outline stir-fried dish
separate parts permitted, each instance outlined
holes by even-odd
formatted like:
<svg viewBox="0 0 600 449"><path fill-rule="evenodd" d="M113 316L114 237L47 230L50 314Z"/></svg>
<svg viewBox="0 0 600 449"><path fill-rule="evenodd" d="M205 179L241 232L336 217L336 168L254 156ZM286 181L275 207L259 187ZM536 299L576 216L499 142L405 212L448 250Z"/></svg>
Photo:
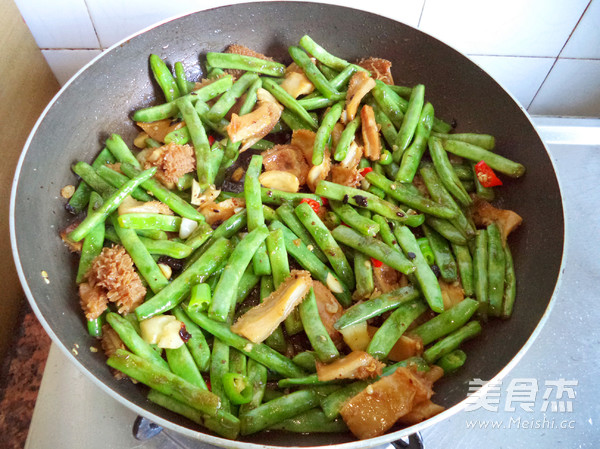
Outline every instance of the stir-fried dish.
<svg viewBox="0 0 600 449"><path fill-rule="evenodd" d="M140 132L132 143L112 134L93 163L79 162L72 169L82 180L66 206L77 218L61 236L80 257L76 280L89 334L98 339L116 378L146 384L148 400L186 417L204 430L230 439L274 429L295 432L351 432L359 439L375 437L399 426L411 426L443 411L434 399L435 382L467 363L462 343L477 336L488 319L511 317L517 287L508 236L522 221L517 213L492 206L496 185L524 174L524 166L503 157L492 135L456 132L437 116L422 84L409 87L394 84L392 62L372 54L354 64L331 54L306 35L288 51L292 61L288 66L238 44L223 52L206 54L202 80L188 81L183 65L176 61L172 71L158 55L150 55L151 70L166 102L135 111L132 116Z"/></svg>

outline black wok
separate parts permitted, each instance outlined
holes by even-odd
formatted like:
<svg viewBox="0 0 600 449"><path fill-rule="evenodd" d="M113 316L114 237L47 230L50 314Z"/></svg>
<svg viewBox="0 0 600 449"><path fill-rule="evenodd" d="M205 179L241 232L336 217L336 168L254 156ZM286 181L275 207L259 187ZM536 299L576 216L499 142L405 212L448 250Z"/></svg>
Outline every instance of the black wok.
<svg viewBox="0 0 600 449"><path fill-rule="evenodd" d="M14 255L25 292L38 317L52 338L82 370L108 393L130 408L164 426L211 444L232 447L247 447L247 442L285 446L318 446L355 441L350 435L294 436L271 433L250 437L241 442L232 442L203 433L197 426L148 402L142 387L114 380L106 366L104 354L91 352L89 347L97 343L87 336L74 281L76 258L68 252L57 233L74 218L65 212L59 192L64 185L77 183L69 165L78 160L91 161L110 133L120 133L128 142L138 133L127 115L161 97L151 79L148 63L149 53L156 53L171 63L183 60L185 67L194 67L191 78L201 77L198 60L206 51L222 51L229 43L242 43L260 52L289 61L286 49L306 33L335 54L349 60L370 56L384 57L392 61L395 83L406 85L425 84L427 98L436 107L436 115L448 121L456 121L456 130L495 134L498 147L503 154L527 166L525 178L507 181L501 189L501 204L523 215L524 223L510 239L517 269L518 295L513 317L506 322L494 321L487 324L482 335L465 346L469 359L461 372L437 383L435 401L451 409L422 424L367 441L351 443L346 447L367 447L393 440L442 419L460 408L455 406L466 398L469 380L474 378L489 379L508 370L530 345L549 306L560 268L563 246L563 215L560 192L549 156L525 112L491 77L464 56L435 39L410 27L382 17L352 9L311 3L272 2L235 5L192 14L153 28L114 47L97 59L68 84L53 101L36 126L24 150L15 177L10 215Z"/></svg>

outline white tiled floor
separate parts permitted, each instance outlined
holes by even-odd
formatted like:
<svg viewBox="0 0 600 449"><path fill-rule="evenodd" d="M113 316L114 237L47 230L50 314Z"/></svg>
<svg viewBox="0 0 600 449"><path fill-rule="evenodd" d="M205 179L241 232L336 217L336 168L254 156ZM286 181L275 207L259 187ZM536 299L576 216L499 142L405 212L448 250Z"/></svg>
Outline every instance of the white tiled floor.
<svg viewBox="0 0 600 449"><path fill-rule="evenodd" d="M560 56L568 58L600 58L600 0L593 0L584 15L568 42Z"/></svg>
<svg viewBox="0 0 600 449"><path fill-rule="evenodd" d="M515 0L493 1L469 0L427 0L419 28L439 38L467 54L519 56L538 56L557 57L584 10L589 0L550 1L546 0Z"/></svg>
<svg viewBox="0 0 600 449"><path fill-rule="evenodd" d="M530 114L546 115L600 117L600 60L559 59L541 88L529 109Z"/></svg>
<svg viewBox="0 0 600 449"><path fill-rule="evenodd" d="M77 71L102 52L99 50L42 50L42 52L60 84L64 85Z"/></svg>
<svg viewBox="0 0 600 449"><path fill-rule="evenodd" d="M526 108L529 106L540 86L548 74L555 60L554 58L544 58L496 56L486 56L474 55L476 56L468 56L495 79L508 91Z"/></svg>
<svg viewBox="0 0 600 449"><path fill-rule="evenodd" d="M14 0L40 48L98 48L99 44L84 0Z"/></svg>

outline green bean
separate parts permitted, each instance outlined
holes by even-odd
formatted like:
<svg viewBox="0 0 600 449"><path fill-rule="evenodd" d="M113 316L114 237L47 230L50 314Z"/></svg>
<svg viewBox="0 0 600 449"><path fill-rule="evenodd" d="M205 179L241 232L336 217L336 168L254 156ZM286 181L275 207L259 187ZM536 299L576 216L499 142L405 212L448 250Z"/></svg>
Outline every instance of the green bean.
<svg viewBox="0 0 600 449"><path fill-rule="evenodd" d="M322 322L317 305L316 298L312 286L310 291L301 303L299 307L300 315L304 329L313 349L321 362L327 363L339 357L340 355L334 343L331 339L325 327Z"/></svg>
<svg viewBox="0 0 600 449"><path fill-rule="evenodd" d="M361 123L361 118L359 113L355 118L347 124L342 132L334 153L334 159L339 162L345 159L351 144L355 139L356 132Z"/></svg>
<svg viewBox="0 0 600 449"><path fill-rule="evenodd" d="M401 128L404 116L404 112L407 110L408 102L395 93L391 88L380 80L376 80L376 85L371 92L380 110L393 124L397 128ZM398 141L389 142L392 148L397 147Z"/></svg>
<svg viewBox="0 0 600 449"><path fill-rule="evenodd" d="M332 393L320 401L321 408L323 409L325 417L329 420L332 420L338 416L342 407L347 401L362 391L368 386L370 382L362 380L352 383Z"/></svg>
<svg viewBox="0 0 600 449"><path fill-rule="evenodd" d="M193 89L195 87L195 83L191 82L187 80L184 68L182 62L176 62L174 65L175 76L175 80L178 87L181 95L186 95L190 93Z"/></svg>
<svg viewBox="0 0 600 449"><path fill-rule="evenodd" d="M336 274L349 289L353 290L355 286L355 278L351 267L344 253L335 240L330 232L308 203L301 203L295 209L296 215L315 240L320 249L324 252Z"/></svg>
<svg viewBox="0 0 600 449"><path fill-rule="evenodd" d="M466 356L465 352L459 349L457 349L443 356L437 360L436 364L441 367L444 371L445 375L452 373L464 365L467 356Z"/></svg>
<svg viewBox="0 0 600 449"><path fill-rule="evenodd" d="M336 103L337 100L332 99L332 100L328 99L324 97L315 97L309 98L305 97L297 100L298 104L302 107L307 111L311 111L324 108L331 106ZM311 126L304 126L304 128L309 129L315 129Z"/></svg>
<svg viewBox="0 0 600 449"><path fill-rule="evenodd" d="M211 320L207 315L200 312L194 312L185 310L189 317L199 326L232 347L240 351L250 358L264 365L271 370L285 377L303 377L306 373L294 364L286 357L262 343L254 343L232 332L227 324Z"/></svg>
<svg viewBox="0 0 600 449"><path fill-rule="evenodd" d="M478 302L470 298L466 298L451 308L438 315L409 332L421 338L424 346L430 343L455 331L467 323L472 316L478 309Z"/></svg>
<svg viewBox="0 0 600 449"><path fill-rule="evenodd" d="M163 60L158 56L154 54L150 54L150 65L155 79L161 88L167 101L172 101L180 97L180 90L173 76Z"/></svg>
<svg viewBox="0 0 600 449"><path fill-rule="evenodd" d="M211 68L209 64L206 64L206 68L208 73L208 79L213 80L219 79L221 77L225 75L225 72L221 69L216 67L212 67Z"/></svg>
<svg viewBox="0 0 600 449"><path fill-rule="evenodd" d="M265 403L256 408L249 411L241 417L241 434L248 435L261 431L282 421L293 417L301 413L311 409L319 405L320 397L318 393L306 390L300 390Z"/></svg>
<svg viewBox="0 0 600 449"><path fill-rule="evenodd" d="M373 185L381 189L393 198L408 206L428 214L443 218L453 218L458 212L429 199L418 193L413 191L407 186L401 183L388 180L387 178L374 172L370 172L366 176L367 181Z"/></svg>
<svg viewBox="0 0 600 449"><path fill-rule="evenodd" d="M111 220L114 228L121 243L131 257L141 275L146 281L153 292L157 293L170 283L162 272L148 250L144 245L134 230L121 227L118 223L115 216L111 215Z"/></svg>
<svg viewBox="0 0 600 449"><path fill-rule="evenodd" d="M453 225L449 220L436 217L430 215L426 217L425 221L427 224L452 243L462 245L466 245L468 241L463 232Z"/></svg>
<svg viewBox="0 0 600 449"><path fill-rule="evenodd" d="M176 216L151 213L129 213L125 214L119 215L118 222L121 227L128 229L156 229L168 232L178 232L181 222L181 217Z"/></svg>
<svg viewBox="0 0 600 449"><path fill-rule="evenodd" d="M139 237L140 241L146 248L150 254L165 255L177 259L183 259L189 256L193 249L185 244L167 240L156 240L144 237Z"/></svg>
<svg viewBox="0 0 600 449"><path fill-rule="evenodd" d="M307 371L312 373L316 372L316 363L317 357L314 351L307 350L299 353L294 356L292 360L295 364Z"/></svg>
<svg viewBox="0 0 600 449"><path fill-rule="evenodd" d="M181 216L186 218L200 222L204 221L204 216L199 212L190 204L181 198L176 194L163 186L155 179L148 179L140 184L143 189L151 193L160 201L166 204L172 211ZM121 163L121 171L126 175L131 178L138 176L141 172L136 168L126 163Z"/></svg>
<svg viewBox="0 0 600 449"><path fill-rule="evenodd" d="M210 286L206 283L199 283L201 284L196 284L191 287L190 295L190 299L188 305L191 310L196 310L204 312L207 310L211 302L211 290Z"/></svg>
<svg viewBox="0 0 600 449"><path fill-rule="evenodd" d="M359 251L354 251L354 271L356 279L356 290L354 295L360 299L369 298L374 290L374 285L372 264L370 258Z"/></svg>
<svg viewBox="0 0 600 449"><path fill-rule="evenodd" d="M167 348L165 351L169 367L173 373L179 376L190 383L202 389L208 390L203 378L189 350L185 344L175 349Z"/></svg>
<svg viewBox="0 0 600 449"><path fill-rule="evenodd" d="M288 109L283 109L281 116L281 120L293 131L300 129L311 129L311 127L309 126L295 114Z"/></svg>
<svg viewBox="0 0 600 449"><path fill-rule="evenodd" d="M320 93L321 92L327 99L340 99L344 97L334 88L329 81L311 60L309 56L299 47L291 46L288 49L289 54L294 61L303 71L306 76Z"/></svg>
<svg viewBox="0 0 600 449"><path fill-rule="evenodd" d="M171 309L182 301L191 288L192 283L201 283L205 281L229 255L232 248L230 243L227 239L220 238L214 242L208 250L186 270L184 271L175 279L152 298L136 308L135 312L138 319L143 320Z"/></svg>
<svg viewBox="0 0 600 449"><path fill-rule="evenodd" d="M330 204L333 210L340 218L342 222L356 230L362 234L373 237L376 236L380 229L379 224L373 220L362 215L349 205L339 201L331 200Z"/></svg>
<svg viewBox="0 0 600 449"><path fill-rule="evenodd" d="M432 106L428 101L423 108L418 121L414 139L408 148L402 152L398 148L394 153L394 160L400 163L400 168L396 174L395 179L401 182L411 183L417 171L420 162L427 147L429 137L431 130L432 122L434 118L434 111Z"/></svg>
<svg viewBox="0 0 600 449"><path fill-rule="evenodd" d="M472 181L473 177L473 171L471 167L465 164L461 163L451 163L453 169L457 176L463 183L468 181Z"/></svg>
<svg viewBox="0 0 600 449"><path fill-rule="evenodd" d="M289 202L284 202L276 211L278 217L295 235L299 237L310 250L316 256L323 262L327 263L328 259L318 246L310 234L297 217L294 212L294 208Z"/></svg>
<svg viewBox="0 0 600 449"><path fill-rule="evenodd" d="M186 404L208 415L213 416L217 414L219 408L220 402L218 397L212 393L191 384L180 377L172 373L167 369L150 362L143 358L122 349L118 349L114 354L110 356L107 362L108 365L124 373L142 383L162 393Z"/></svg>
<svg viewBox="0 0 600 449"><path fill-rule="evenodd" d="M261 276L256 275L253 269L251 264L249 264L241 278L237 290L236 299L236 303L239 304L245 300L250 294L254 288L258 284L261 279Z"/></svg>
<svg viewBox="0 0 600 449"><path fill-rule="evenodd" d="M82 283L91 266L93 261L102 251L105 235L105 225L102 223L98 223L88 234L84 239L82 246L78 268L76 279L76 283ZM99 194L95 192L91 192L88 209L88 214L93 212L95 207L99 207L102 203L102 199Z"/></svg>
<svg viewBox="0 0 600 449"><path fill-rule="evenodd" d="M458 156L477 162L483 160L489 167L506 175L512 177L517 178L521 176L525 173L525 167L521 164L512 161L504 157L482 148L468 143L455 140L448 140L444 142L445 150Z"/></svg>
<svg viewBox="0 0 600 449"><path fill-rule="evenodd" d="M268 231L266 226L261 226L250 232L235 248L231 254L226 267L213 293L213 300L209 309L209 316L213 319L224 322L228 320L229 316L233 314L236 301L235 292L244 271L258 248L268 235Z"/></svg>
<svg viewBox="0 0 600 449"><path fill-rule="evenodd" d="M411 96L401 125L399 129L396 143L397 151L403 152L409 145L417 128L424 105L424 99L425 89L424 85L420 84L412 88Z"/></svg>
<svg viewBox="0 0 600 449"><path fill-rule="evenodd" d="M295 234L279 221L273 220L269 227L270 230L279 229L283 230L286 249L289 254L305 269L311 273L312 277L320 281L329 287L339 301L342 306L346 307L351 304L351 294L347 287L339 280L337 276L329 267L319 260Z"/></svg>
<svg viewBox="0 0 600 449"><path fill-rule="evenodd" d="M88 334L92 337L100 338L103 336L102 327L104 323L105 319L103 314L97 318L90 320L86 320L87 330L88 328Z"/></svg>
<svg viewBox="0 0 600 449"><path fill-rule="evenodd" d="M395 308L404 303L416 300L421 296L419 292L414 286L406 286L390 291L379 296L357 304L346 310L334 325L336 329L340 330L353 325L380 315Z"/></svg>
<svg viewBox="0 0 600 449"><path fill-rule="evenodd" d="M148 229L139 229L135 230L139 237L143 237L154 240L168 240L169 238L168 234L165 231Z"/></svg>
<svg viewBox="0 0 600 449"><path fill-rule="evenodd" d="M461 328L455 331L429 348L423 353L423 357L428 363L432 363L445 355L450 353L459 347L462 342L466 340L474 337L481 332L481 327L480 323L476 321L472 321Z"/></svg>
<svg viewBox="0 0 600 449"><path fill-rule="evenodd" d="M390 119L377 103L373 102L367 102L373 108L375 116L376 123L380 126L380 130L385 140L392 150L394 150L396 144L397 134L396 128ZM372 90L372 93L377 87Z"/></svg>
<svg viewBox="0 0 600 449"><path fill-rule="evenodd" d="M438 174L443 184L454 197L462 204L466 206L470 205L472 202L471 198L465 190L451 165L441 140L435 137L430 138L428 143L431 156Z"/></svg>
<svg viewBox="0 0 600 449"><path fill-rule="evenodd" d="M84 162L80 161L75 164L72 168L73 172L78 175L81 179L103 198L107 198L116 192L118 190L98 175L92 166Z"/></svg>
<svg viewBox="0 0 600 449"><path fill-rule="evenodd" d="M102 179L115 188L119 188L123 186L129 179L128 177L104 165L97 168L96 172ZM131 196L136 199L140 201L148 202L153 200L153 198L139 187L132 192Z"/></svg>
<svg viewBox="0 0 600 449"><path fill-rule="evenodd" d="M426 238L428 237L424 237L420 238L416 238L422 253L426 260L429 265L433 265L435 262L435 257L428 239Z"/></svg>
<svg viewBox="0 0 600 449"><path fill-rule="evenodd" d="M116 210L123 200L139 185L153 176L156 171L155 166L153 168L145 171L129 181L108 198L105 201L101 206L92 213L87 215L85 219L72 231L67 236L68 239L75 242L82 240L96 225L106 220L109 214Z"/></svg>
<svg viewBox="0 0 600 449"><path fill-rule="evenodd" d="M285 72L285 65L276 62L254 57L230 53L224 53L208 52L206 55L206 59L210 66L223 69L234 69L260 73L265 75L277 77L282 77Z"/></svg>
<svg viewBox="0 0 600 449"><path fill-rule="evenodd" d="M91 191L91 187L84 182L80 182L72 197L70 198L66 208L71 213L81 213L88 204ZM112 154L107 148L103 148L92 163L92 167L97 170L100 167L106 164L110 164L116 162L116 160Z"/></svg>
<svg viewBox="0 0 600 449"><path fill-rule="evenodd" d="M220 408L227 412L231 412L231 404L227 395L226 394L222 379L225 374L229 372L229 361L230 347L218 338L214 337L211 359L210 374L211 391L220 398Z"/></svg>
<svg viewBox="0 0 600 449"><path fill-rule="evenodd" d="M395 85L389 85L390 89L403 98L407 100L409 99L412 91L411 87Z"/></svg>
<svg viewBox="0 0 600 449"><path fill-rule="evenodd" d="M431 197L435 201L455 211L457 215L450 220L456 229L466 238L472 238L475 234L475 229L473 225L467 218L465 214L455 201L451 194L448 192L442 183L435 169L431 163L422 163L420 173Z"/></svg>
<svg viewBox="0 0 600 449"><path fill-rule="evenodd" d="M262 155L254 155L251 160L248 166L244 182L244 192L248 217L248 230L251 231L265 224L262 206L259 177L262 167ZM258 276L271 274L271 265L267 253L265 244L263 242L253 255L253 263L254 271Z"/></svg>
<svg viewBox="0 0 600 449"><path fill-rule="evenodd" d="M452 282L457 280L458 275L456 262L453 257L449 242L434 230L424 224L422 228L428 240L435 259L436 264L440 270L441 275L444 280L448 282Z"/></svg>
<svg viewBox="0 0 600 449"><path fill-rule="evenodd" d="M325 65L320 62L318 62L317 67L327 79L329 81L330 81L336 77L339 73L339 72Z"/></svg>
<svg viewBox="0 0 600 449"><path fill-rule="evenodd" d="M213 233L212 227L205 222L200 222L198 226L188 237L185 241L185 245L189 247L193 250L197 249L209 239Z"/></svg>
<svg viewBox="0 0 600 449"><path fill-rule="evenodd" d="M411 226L418 226L422 222L417 215L409 215L402 209L370 193L360 189L357 189L326 181L320 181L315 191L316 195L327 198L330 200L339 200L355 206L363 207L386 218L405 223Z"/></svg>
<svg viewBox="0 0 600 449"><path fill-rule="evenodd" d="M482 317L486 317L488 312L489 305L488 286L488 262L489 258L488 253L488 235L486 229L478 230L475 240L475 250L473 254L473 264L474 268L473 281L475 294L480 306L480 313Z"/></svg>
<svg viewBox="0 0 600 449"><path fill-rule="evenodd" d="M471 296L474 294L473 275L473 264L471 255L468 247L464 245L459 245L452 243L452 249L456 258L461 283L465 296Z"/></svg>
<svg viewBox="0 0 600 449"><path fill-rule="evenodd" d="M375 214L372 219L379 224L380 229L379 230L379 234L383 242L390 246L398 251L402 251L401 250L392 231L388 222L385 217Z"/></svg>
<svg viewBox="0 0 600 449"><path fill-rule="evenodd" d="M339 226L332 231L333 237L338 241L367 255L374 258L399 271L405 274L409 274L415 271L415 266L399 252L388 246L384 243L371 237L361 235L350 228L343 226Z"/></svg>
<svg viewBox="0 0 600 449"><path fill-rule="evenodd" d="M344 107L344 102L340 101L332 106L325 114L315 136L312 159L312 165L320 165L323 161L324 153L326 144L332 132L334 126L339 120Z"/></svg>
<svg viewBox="0 0 600 449"><path fill-rule="evenodd" d="M202 425L208 429L225 438L236 439L239 433L239 419L233 415L222 410L218 410L214 418L204 414L193 408L171 397L152 389L151 389L147 397L150 401L173 412L183 416L198 424Z"/></svg>
<svg viewBox="0 0 600 449"><path fill-rule="evenodd" d="M187 125L182 127L174 130L168 133L164 138L165 144L173 143L179 145L183 145L189 142L191 137ZM179 185L179 180L178 183Z"/></svg>
<svg viewBox="0 0 600 449"><path fill-rule="evenodd" d="M440 286L435 275L422 254L418 244L414 235L407 227L401 226L397 226L394 231L398 242L406 254L411 260L415 267L415 276L419 284L424 297L432 310L438 313L444 311L444 306Z"/></svg>
<svg viewBox="0 0 600 449"><path fill-rule="evenodd" d="M335 70L341 71L351 64L350 63L342 59L331 54L313 40L308 35L304 35L299 41L299 45L308 53L327 66Z"/></svg>
<svg viewBox="0 0 600 449"><path fill-rule="evenodd" d="M127 145L123 140L121 136L117 134L112 134L110 138L106 140L106 146L108 149L119 162L126 163L130 164L136 168L142 169L139 161L135 157Z"/></svg>
<svg viewBox="0 0 600 449"><path fill-rule="evenodd" d="M348 430L344 421L340 418L329 420L326 418L322 410L318 408L315 408L299 414L292 418L289 418L269 427L269 429L300 433L334 433L345 432Z"/></svg>
<svg viewBox="0 0 600 449"><path fill-rule="evenodd" d="M254 82L259 79L256 73L247 72L240 77L227 92L226 91L211 108L207 114L207 118L212 121L218 121L225 117L227 113L235 103Z"/></svg>
<svg viewBox="0 0 600 449"><path fill-rule="evenodd" d="M144 122L148 123L172 117L178 114L179 110L175 101L170 101L166 103L138 110L133 114L132 119L137 122ZM196 100L205 102L210 100L227 91L233 85L233 76L227 75L197 90L192 91L187 97L196 102Z"/></svg>
<svg viewBox="0 0 600 449"><path fill-rule="evenodd" d="M298 204L301 200L306 199L311 199L318 202L320 204L322 204L322 200L318 195L306 193L298 192L300 193L292 193L274 189L269 189L261 186L261 199L264 204L280 205L285 202L289 202L294 204Z"/></svg>
<svg viewBox="0 0 600 449"><path fill-rule="evenodd" d="M206 372L210 366L210 349L203 332L185 313L179 305L173 309L173 313L179 322L184 323L186 331L191 337L185 343L191 354L198 368L202 372Z"/></svg>
<svg viewBox="0 0 600 449"><path fill-rule="evenodd" d="M386 358L393 347L411 323L427 310L427 305L420 298L412 301L406 302L397 307L383 323L373 336L367 348L366 352L376 358L381 360Z"/></svg>
<svg viewBox="0 0 600 449"><path fill-rule="evenodd" d="M266 344L273 349L281 353L285 353L287 348L287 344L285 338L282 327L280 326L275 329L271 335L269 335L265 341L265 345ZM267 297L275 290L272 276L262 276L260 280L260 300L263 301Z"/></svg>
<svg viewBox="0 0 600 449"><path fill-rule="evenodd" d="M495 140L494 136L486 134L466 133L462 133L448 134L444 133L434 132L432 135L441 139L446 140L456 140L464 142L475 145L490 151L494 150L495 146Z"/></svg>
<svg viewBox="0 0 600 449"><path fill-rule="evenodd" d="M500 230L496 223L492 223L487 226L488 244L488 295L489 307L488 311L490 316L500 316L502 311L503 297L504 293L506 264L505 257Z"/></svg>
<svg viewBox="0 0 600 449"><path fill-rule="evenodd" d="M501 316L504 320L510 318L514 305L516 294L516 277L513 259L511 251L507 243L504 246L504 252L506 269L505 274L505 282Z"/></svg>
<svg viewBox="0 0 600 449"><path fill-rule="evenodd" d="M133 325L126 319L116 313L110 312L106 314L106 319L109 324L118 335L125 345L131 351L138 356L157 366L168 369L168 364L137 332Z"/></svg>
<svg viewBox="0 0 600 449"><path fill-rule="evenodd" d="M266 77L263 81L263 87L268 91L283 105L294 113L308 124L312 130L316 130L318 126L317 122L298 101L291 96L273 80Z"/></svg>
<svg viewBox="0 0 600 449"><path fill-rule="evenodd" d="M493 201L495 197L495 193L493 187L483 187L480 182L474 169L475 163L472 163L471 165L473 169L472 172L472 177L475 187L475 191L477 196L488 201Z"/></svg>
<svg viewBox="0 0 600 449"><path fill-rule="evenodd" d="M252 386L253 391L251 400L249 403L241 405L239 412L240 416L243 416L244 414L257 407L262 404L267 382L267 368L263 365L249 358L247 365L247 375L248 381Z"/></svg>

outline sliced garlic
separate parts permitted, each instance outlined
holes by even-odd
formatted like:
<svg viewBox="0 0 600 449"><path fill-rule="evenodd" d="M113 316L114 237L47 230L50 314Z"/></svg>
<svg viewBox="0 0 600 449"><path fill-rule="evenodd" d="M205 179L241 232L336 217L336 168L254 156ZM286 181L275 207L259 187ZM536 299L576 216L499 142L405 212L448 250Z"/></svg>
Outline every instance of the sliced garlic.
<svg viewBox="0 0 600 449"><path fill-rule="evenodd" d="M365 351L369 344L371 339L369 335L368 330L367 321L363 321L339 330L342 335L345 343L354 351Z"/></svg>
<svg viewBox="0 0 600 449"><path fill-rule="evenodd" d="M280 85L288 94L294 98L298 98L299 96L308 94L314 91L314 86L309 80L304 73L292 71L286 73L285 77L283 81Z"/></svg>
<svg viewBox="0 0 600 449"><path fill-rule="evenodd" d="M192 183L191 196L190 202L192 205L199 206L212 201L218 197L221 191L213 185L209 186L206 190L203 191L199 183L194 179Z"/></svg>
<svg viewBox="0 0 600 449"><path fill-rule="evenodd" d="M170 279L172 275L172 270L170 266L162 263L159 263L158 266L163 274L167 279Z"/></svg>
<svg viewBox="0 0 600 449"><path fill-rule="evenodd" d="M175 317L171 315L157 315L153 317L142 321L140 323L141 336L147 343L152 344L157 344L161 336L164 328L168 323L176 321Z"/></svg>
<svg viewBox="0 0 600 449"><path fill-rule="evenodd" d="M177 349L177 348L181 347L184 343L180 335L181 325L182 323L176 320L166 324L164 327L157 344L159 348Z"/></svg>
<svg viewBox="0 0 600 449"><path fill-rule="evenodd" d="M187 239L198 226L198 222L194 220L193 220L183 217L181 223L179 231L179 237L184 240Z"/></svg>
<svg viewBox="0 0 600 449"><path fill-rule="evenodd" d="M146 148L146 139L150 136L145 132L140 132L136 137L133 142L136 147L139 148Z"/></svg>
<svg viewBox="0 0 600 449"><path fill-rule="evenodd" d="M259 177L259 182L265 187L271 189L294 193L298 191L299 187L299 179L293 174L288 172L276 170L273 170L262 173Z"/></svg>
<svg viewBox="0 0 600 449"><path fill-rule="evenodd" d="M326 280L327 285L330 290L334 293L341 293L345 290L337 278L330 273L328 273Z"/></svg>

